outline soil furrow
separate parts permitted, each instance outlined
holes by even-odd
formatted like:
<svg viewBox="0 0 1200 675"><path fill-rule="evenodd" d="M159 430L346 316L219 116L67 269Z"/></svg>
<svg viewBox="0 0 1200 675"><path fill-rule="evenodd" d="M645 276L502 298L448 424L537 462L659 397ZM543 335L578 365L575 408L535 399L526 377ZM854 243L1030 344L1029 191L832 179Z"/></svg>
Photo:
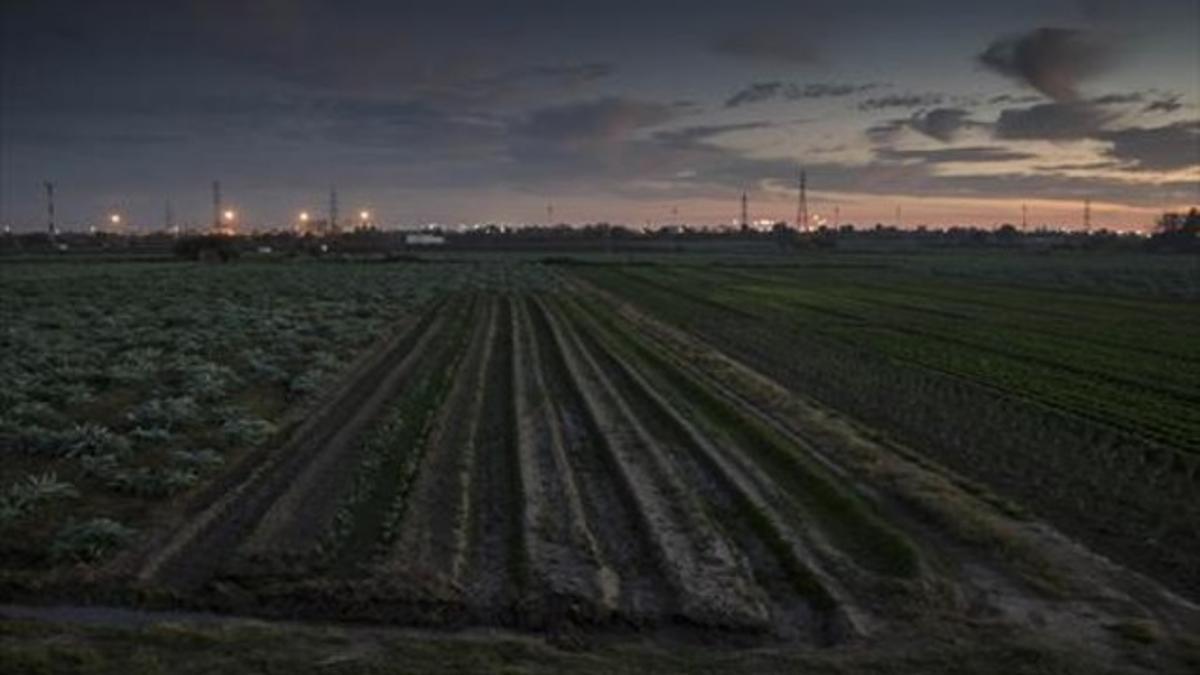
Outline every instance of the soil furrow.
<svg viewBox="0 0 1200 675"><path fill-rule="evenodd" d="M514 397L513 316L511 299L505 299L495 310L493 346L486 367L482 407L477 421L470 482L473 487L468 496L468 548L460 583L469 601L486 612L497 612L515 604L525 583L527 565L522 544L522 490L516 432L516 402Z"/></svg>
<svg viewBox="0 0 1200 675"><path fill-rule="evenodd" d="M689 408L684 394L658 382L652 386L645 376L595 336L601 327L590 323L590 330L577 333L596 363L606 372L624 399L640 414L646 426L686 475L689 485L704 492L706 504L750 562L756 583L761 585L771 599L774 627L793 633L807 633L823 641L843 638L846 631L862 633L868 620L839 581L820 564L818 553L840 558L807 521L805 511L787 495L775 481L750 459L755 451L739 445L712 427L699 428L688 418L700 412Z"/></svg>
<svg viewBox="0 0 1200 675"><path fill-rule="evenodd" d="M438 424L431 438L424 468L412 490L410 500L390 562L423 576L439 577L452 581L460 578L465 554L474 461L485 388L484 381L495 335L495 300L491 299L476 318L486 320L476 322L469 352L442 409Z"/></svg>
<svg viewBox="0 0 1200 675"><path fill-rule="evenodd" d="M669 578L662 569L652 540L637 512L635 496L605 444L605 439L572 380L561 350L540 312L533 314L535 332L544 359L547 394L551 399L557 423L562 429L571 471L580 490L588 523L595 533L602 558L614 569L621 581L619 604L622 617L637 623L662 619L679 611Z"/></svg>
<svg viewBox="0 0 1200 675"><path fill-rule="evenodd" d="M761 590L755 587L741 555L708 517L696 494L685 485L676 467L642 425L607 378L575 340L567 340L557 318L544 314L589 411L595 420L637 500L643 521L653 535L660 557L680 596L680 609L685 619L706 625L765 631L770 621Z"/></svg>
<svg viewBox="0 0 1200 675"><path fill-rule="evenodd" d="M541 612L551 615L565 614L592 619L605 618L615 607L619 591L619 580L600 558L594 536L588 528L579 493L565 456L561 432L553 417L541 359L527 308L523 301L518 303L513 317L515 342L514 375L516 386L518 437L523 492L525 497L524 526L525 545L533 583L531 604L542 604Z"/></svg>

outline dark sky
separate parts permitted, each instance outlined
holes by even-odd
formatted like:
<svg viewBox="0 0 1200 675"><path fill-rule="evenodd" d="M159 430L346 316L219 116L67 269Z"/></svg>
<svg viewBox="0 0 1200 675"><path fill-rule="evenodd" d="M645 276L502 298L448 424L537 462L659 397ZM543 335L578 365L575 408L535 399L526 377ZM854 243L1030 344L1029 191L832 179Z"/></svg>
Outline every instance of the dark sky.
<svg viewBox="0 0 1200 675"><path fill-rule="evenodd" d="M127 2L4 0L0 142L0 221L21 229L44 227L42 181L58 185L60 223L79 228L119 211L134 227L158 228L168 199L178 220L199 224L209 220L209 183L217 177L245 226L291 225L301 210L323 213L330 184L337 184L344 214L368 207L381 224L543 221L550 201L557 219L573 221L729 223L743 189L750 191L754 218L791 218L796 166L805 163L815 217L857 222L891 222L899 204L906 223L1015 223L1028 203L1032 222L1078 223L1083 198L1090 198L1098 225L1146 225L1158 210L1200 202L1200 19L1196 0L823 1L815 2L338 2L314 0Z"/></svg>

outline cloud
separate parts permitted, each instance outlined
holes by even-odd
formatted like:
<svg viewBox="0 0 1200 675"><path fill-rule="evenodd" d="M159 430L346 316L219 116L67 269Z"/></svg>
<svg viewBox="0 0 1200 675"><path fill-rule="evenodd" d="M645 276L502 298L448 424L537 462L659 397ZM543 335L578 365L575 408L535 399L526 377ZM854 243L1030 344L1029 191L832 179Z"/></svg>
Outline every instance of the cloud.
<svg viewBox="0 0 1200 675"><path fill-rule="evenodd" d="M993 126L995 137L1010 140L1043 140L1058 141L1095 140L1111 144L1103 153L1112 162L1119 162L1122 167L1135 170L1168 171L1200 166L1200 121L1189 120L1152 128L1136 127L1113 129L1105 127L1117 116L1102 110L1092 103L1047 103L1021 109L1007 109L1002 112ZM1121 96L1121 100L1136 101L1142 97Z"/></svg>
<svg viewBox="0 0 1200 675"><path fill-rule="evenodd" d="M718 53L751 60L790 64L813 64L820 60L819 52L810 40L798 39L794 32L781 30L773 31L758 30L733 33L722 37L713 43L713 50Z"/></svg>
<svg viewBox="0 0 1200 675"><path fill-rule="evenodd" d="M923 94L899 94L880 97L870 98L862 102L858 105L859 110L865 111L892 108L914 108L938 105L944 101L944 96L936 93L927 93Z"/></svg>
<svg viewBox="0 0 1200 675"><path fill-rule="evenodd" d="M1151 112L1172 113L1184 107L1180 100L1183 97L1179 94L1173 94L1169 95L1165 95L1157 99L1150 101L1143 109L1144 112Z"/></svg>
<svg viewBox="0 0 1200 675"><path fill-rule="evenodd" d="M879 143L885 143L895 140L908 126L909 121L906 119L894 119L883 121L868 128L865 133L872 142Z"/></svg>
<svg viewBox="0 0 1200 675"><path fill-rule="evenodd" d="M842 97L871 90L881 86L875 83L858 84L838 83L815 83L802 86L792 85L785 91L785 97L791 100Z"/></svg>
<svg viewBox="0 0 1200 675"><path fill-rule="evenodd" d="M995 135L999 138L1011 140L1047 140L1056 141L1077 140L1092 137L1112 117L1091 104L1085 103L1044 103L1025 108L1014 108L1002 110L994 126Z"/></svg>
<svg viewBox="0 0 1200 675"><path fill-rule="evenodd" d="M910 126L915 130L937 140L948 142L958 135L961 131L978 125L979 124L970 120L968 111L956 108L937 108L924 113L919 113L913 116L910 121Z"/></svg>
<svg viewBox="0 0 1200 675"><path fill-rule="evenodd" d="M1034 159L1036 155L993 146L973 146L967 147L932 149L925 150L919 149L906 150L891 148L876 148L874 153L877 158L886 161L917 161L928 164L1001 162Z"/></svg>
<svg viewBox="0 0 1200 675"><path fill-rule="evenodd" d="M640 129L656 126L678 117L685 107L679 104L668 104L613 97L597 99L545 107L533 111L514 129L519 133L526 136L545 140L590 143L600 143L624 140Z"/></svg>
<svg viewBox="0 0 1200 675"><path fill-rule="evenodd" d="M1119 168L1121 163L1109 160L1090 162L1068 163L1049 165L1037 165L1037 170L1054 172L1063 171L1094 171L1098 170Z"/></svg>
<svg viewBox="0 0 1200 675"><path fill-rule="evenodd" d="M1089 103L1100 105L1129 105L1143 103L1147 104L1140 109L1144 112L1172 113L1186 106L1181 101L1183 97L1181 93L1151 89L1140 92L1116 93L1092 98Z"/></svg>
<svg viewBox="0 0 1200 675"><path fill-rule="evenodd" d="M903 130L910 129L941 142L950 142L962 132L972 128L981 128L987 125L971 120L969 111L959 108L937 108L927 111L920 111L905 119L890 120L867 129L867 136L878 143L894 140Z"/></svg>
<svg viewBox="0 0 1200 675"><path fill-rule="evenodd" d="M783 88L783 82L771 82L753 83L739 91L726 100L725 106L731 108L747 104L757 103L777 98Z"/></svg>
<svg viewBox="0 0 1200 675"><path fill-rule="evenodd" d="M1078 86L1080 81L1105 69L1113 61L1114 54L1111 47L1091 33L1080 30L1060 28L1038 28L1026 34L1001 38L994 41L977 57L979 63L994 71L1031 87L1057 101L1074 101L1079 99Z"/></svg>
<svg viewBox="0 0 1200 675"><path fill-rule="evenodd" d="M665 144L677 146L691 146L705 142L717 136L733 132L775 127L773 123L761 121L754 122L692 126L683 128L659 131L653 134L654 139Z"/></svg>
<svg viewBox="0 0 1200 675"><path fill-rule="evenodd" d="M1019 104L1034 103L1044 100L1040 95L1024 95L1002 94L991 97L987 102L992 105L1005 104Z"/></svg>
<svg viewBox="0 0 1200 675"><path fill-rule="evenodd" d="M1145 100L1145 94L1138 92L1131 92L1127 93L1119 93L1109 94L1093 98L1089 101L1093 104L1100 105L1117 105L1139 103Z"/></svg>
<svg viewBox="0 0 1200 675"><path fill-rule="evenodd" d="M482 105L519 96L531 101L544 89L568 89L610 76L616 68L608 62L573 62L561 52L513 50L512 46L527 26L513 27L510 23L520 10L500 16L493 13L478 21L480 14L449 3L338 3L325 0L269 0L261 2L235 3L193 0L155 5L186 6L190 44L183 46L187 53L203 53L242 73L265 76L277 81L316 90L374 95L401 92L405 95L468 105Z"/></svg>
<svg viewBox="0 0 1200 675"><path fill-rule="evenodd" d="M499 116L449 111L419 100L365 100L355 97L327 97L315 101L303 112L308 138L301 136L301 140L323 140L358 149L366 149L386 154L393 159L425 162L450 158L468 158L502 151L513 120Z"/></svg>
<svg viewBox="0 0 1200 675"><path fill-rule="evenodd" d="M1140 170L1169 171L1200 166L1200 121L1185 121L1154 128L1135 127L1101 132L1094 137L1112 143L1112 147L1104 151L1105 155Z"/></svg>
<svg viewBox="0 0 1200 675"><path fill-rule="evenodd" d="M1119 177L1041 173L1025 171L945 174L937 172L936 154L933 161L871 161L866 163L810 162L806 164L810 190L875 195L909 194L931 197L1078 199L1103 193L1108 199L1132 205L1152 205L1194 199L1196 183L1184 181L1167 181L1150 184L1126 180ZM731 207L739 190L748 185L771 185L783 190L791 189L795 170L794 160L747 157L729 149L708 146L708 151L698 154L690 149L666 154L694 170L676 180L672 191L709 196L721 190L729 194ZM651 148L656 156L664 154L660 148Z"/></svg>
<svg viewBox="0 0 1200 675"><path fill-rule="evenodd" d="M781 98L790 101L844 97L874 89L881 85L873 83L860 84L844 83L811 83L803 85L774 82L754 83L737 92L726 101L725 105L729 108Z"/></svg>

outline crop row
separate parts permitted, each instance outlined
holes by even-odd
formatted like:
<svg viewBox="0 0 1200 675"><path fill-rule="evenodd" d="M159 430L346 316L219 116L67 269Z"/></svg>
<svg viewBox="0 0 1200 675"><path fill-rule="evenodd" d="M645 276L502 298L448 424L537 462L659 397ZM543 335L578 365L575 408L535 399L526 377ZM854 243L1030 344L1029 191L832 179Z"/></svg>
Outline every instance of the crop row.
<svg viewBox="0 0 1200 675"><path fill-rule="evenodd" d="M694 333L802 395L811 396L887 432L956 471L973 478L1022 503L1110 555L1159 576L1180 589L1195 589L1200 582L1189 562L1200 552L1200 541L1192 525L1200 515L1195 457L1117 429L1110 425L1067 413L962 377L910 363L836 339L791 316L783 306L767 316L756 314L753 302L709 298L693 284L679 284L671 273L580 267L578 274L659 317Z"/></svg>

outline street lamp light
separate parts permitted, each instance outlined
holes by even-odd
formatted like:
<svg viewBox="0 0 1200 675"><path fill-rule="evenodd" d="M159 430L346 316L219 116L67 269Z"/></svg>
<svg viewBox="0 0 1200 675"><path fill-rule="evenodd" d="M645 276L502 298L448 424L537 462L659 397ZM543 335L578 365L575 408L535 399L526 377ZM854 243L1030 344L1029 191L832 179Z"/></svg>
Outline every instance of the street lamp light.
<svg viewBox="0 0 1200 675"><path fill-rule="evenodd" d="M234 210L230 209L222 212L222 226L219 230L219 234L231 236L235 235L235 221L237 217L237 213Z"/></svg>
<svg viewBox="0 0 1200 675"><path fill-rule="evenodd" d="M363 210L359 212L361 228L366 229L370 220L371 214L368 210Z"/></svg>
<svg viewBox="0 0 1200 675"><path fill-rule="evenodd" d="M109 216L110 222L114 225L119 225L121 221L121 217L118 213L114 213Z"/></svg>

